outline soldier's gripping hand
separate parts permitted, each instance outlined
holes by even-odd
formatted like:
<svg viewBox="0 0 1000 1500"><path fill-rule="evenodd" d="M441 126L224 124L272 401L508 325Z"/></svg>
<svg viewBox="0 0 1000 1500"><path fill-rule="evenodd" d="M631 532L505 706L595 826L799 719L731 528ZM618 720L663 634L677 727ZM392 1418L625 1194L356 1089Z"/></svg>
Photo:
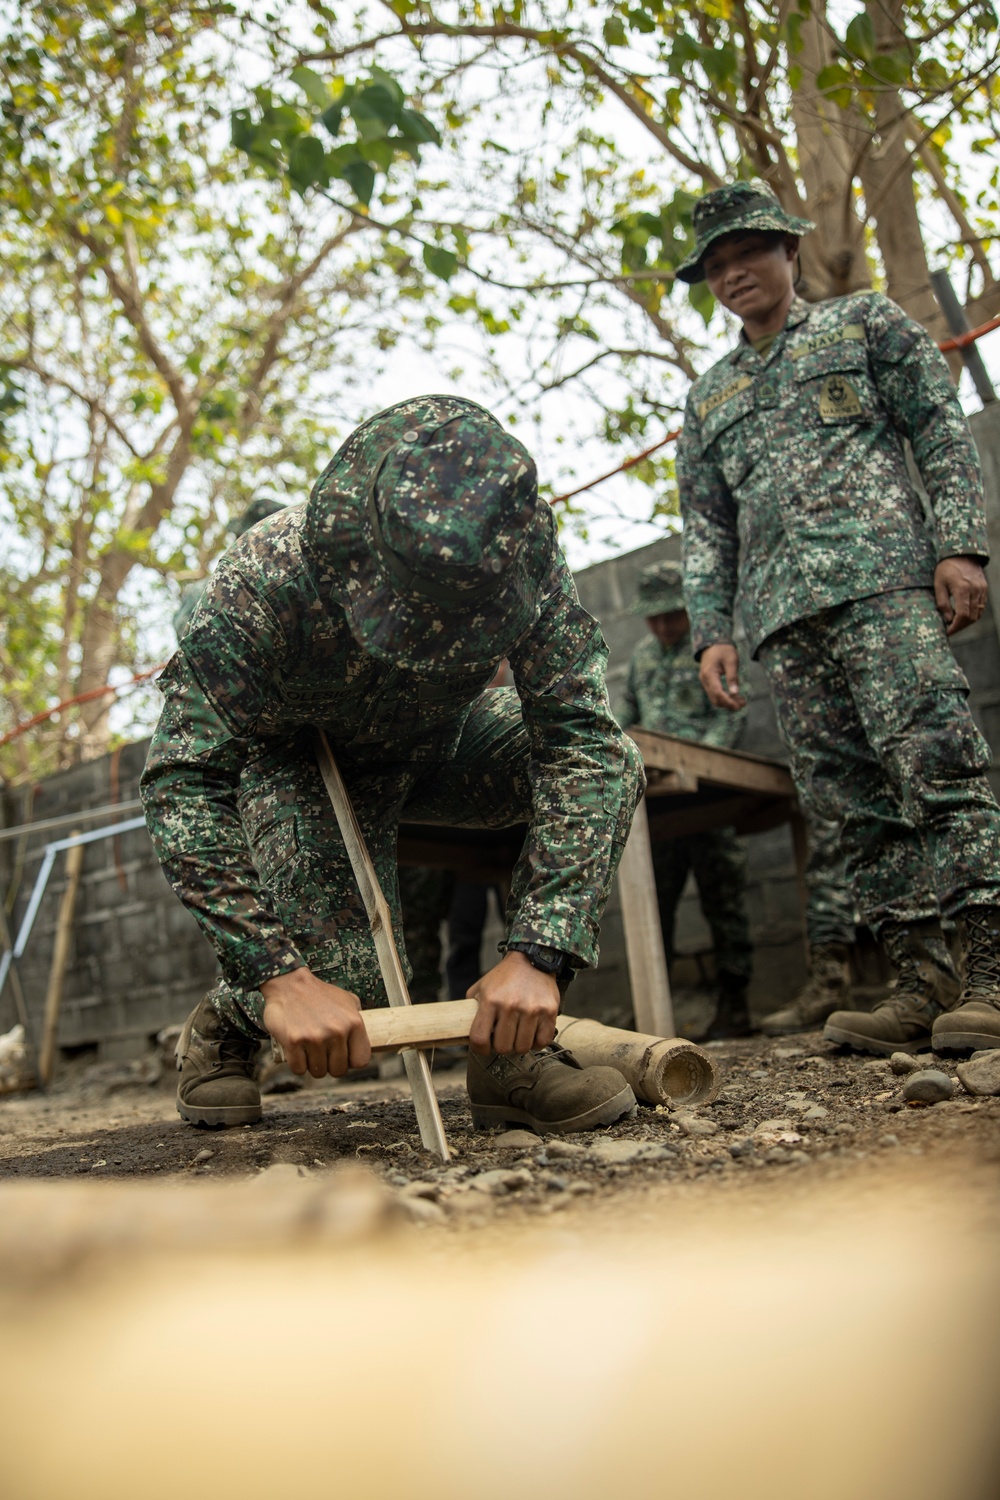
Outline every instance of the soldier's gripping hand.
<svg viewBox="0 0 1000 1500"><path fill-rule="evenodd" d="M700 681L712 705L736 712L745 706L746 700L739 690L739 662L736 647L730 643L717 643L707 647L701 656L699 665Z"/></svg>
<svg viewBox="0 0 1000 1500"><path fill-rule="evenodd" d="M934 581L936 606L946 626L947 636L953 635L980 618L986 606L988 587L984 569L974 558L963 556L945 558L936 567Z"/></svg>
<svg viewBox="0 0 1000 1500"><path fill-rule="evenodd" d="M317 1078L344 1075L350 1067L365 1067L371 1060L371 1048L362 1019L359 998L352 993L321 980L306 967L301 967L262 983L261 990L265 1002L263 1016L265 1028L281 1046L291 1070L300 1075L308 1073Z"/></svg>
<svg viewBox="0 0 1000 1500"><path fill-rule="evenodd" d="M484 1056L492 1050L501 1053L526 1053L547 1046L554 1040L560 1000L559 988L554 977L534 967L523 953L511 950L467 991L467 998L478 999L479 1007L469 1035L469 1045L474 1052Z"/></svg>

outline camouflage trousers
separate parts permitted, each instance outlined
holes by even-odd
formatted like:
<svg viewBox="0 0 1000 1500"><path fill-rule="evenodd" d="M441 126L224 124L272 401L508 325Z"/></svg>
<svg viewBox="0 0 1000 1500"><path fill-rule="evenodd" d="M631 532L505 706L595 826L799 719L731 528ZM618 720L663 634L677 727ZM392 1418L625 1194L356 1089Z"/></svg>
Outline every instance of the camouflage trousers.
<svg viewBox="0 0 1000 1500"><path fill-rule="evenodd" d="M763 643L758 654L767 674L799 795L809 815L839 823L848 875L863 920L876 932L888 920L914 920L926 915L930 888L944 917L953 918L969 904L1000 902L1000 811L984 774L991 759L988 745L973 722L966 700L969 687L951 652L930 590L900 590L838 606L778 631Z"/></svg>
<svg viewBox="0 0 1000 1500"><path fill-rule="evenodd" d="M805 874L807 896L806 925L810 948L833 944L850 945L855 939L855 905L851 883L847 874L846 861L839 824L807 815L808 851Z"/></svg>
<svg viewBox="0 0 1000 1500"><path fill-rule="evenodd" d="M752 949L745 903L746 866L747 858L745 846L730 828L720 828L700 834L653 842L652 855L661 925L668 963L673 957L676 912L689 872L693 872L702 909L712 934L717 974L724 972L749 980L752 966Z"/></svg>
<svg viewBox="0 0 1000 1500"><path fill-rule="evenodd" d="M410 866L400 868L398 874L405 951L411 968L409 987L411 1000L414 1004L437 1001L441 986L442 946L440 935L442 923L447 919L456 881L456 874L452 870Z"/></svg>
<svg viewBox="0 0 1000 1500"><path fill-rule="evenodd" d="M388 1004L363 903L319 770L311 730L305 729L288 738L260 741L241 778L240 809L244 831L260 878L279 917L311 970L319 977L356 993L366 1008ZM449 761L381 763L341 753L337 761L393 918L393 936L405 954L397 868L397 830L401 820L470 829L503 828L529 822L532 809L531 750L515 690L502 689L483 695L472 707L455 755ZM239 990L222 979L210 995L220 1016L248 1036L263 1036L263 996L257 991ZM641 766L633 746L619 806L606 888L597 893L596 907L602 911L628 833L641 784ZM507 910L516 910L530 871L517 867Z"/></svg>

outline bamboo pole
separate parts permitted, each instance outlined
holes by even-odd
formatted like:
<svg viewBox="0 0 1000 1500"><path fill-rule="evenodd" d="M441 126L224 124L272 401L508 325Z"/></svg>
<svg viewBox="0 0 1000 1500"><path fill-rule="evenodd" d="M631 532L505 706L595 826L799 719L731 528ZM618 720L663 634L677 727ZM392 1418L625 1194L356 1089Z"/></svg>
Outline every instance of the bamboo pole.
<svg viewBox="0 0 1000 1500"><path fill-rule="evenodd" d="M55 1047L65 974L68 960L76 900L83 860L84 846L76 843L66 850L66 866L67 882L60 905L45 1005L42 1039L38 1059L39 1082L44 1086L50 1081L53 1069Z"/></svg>

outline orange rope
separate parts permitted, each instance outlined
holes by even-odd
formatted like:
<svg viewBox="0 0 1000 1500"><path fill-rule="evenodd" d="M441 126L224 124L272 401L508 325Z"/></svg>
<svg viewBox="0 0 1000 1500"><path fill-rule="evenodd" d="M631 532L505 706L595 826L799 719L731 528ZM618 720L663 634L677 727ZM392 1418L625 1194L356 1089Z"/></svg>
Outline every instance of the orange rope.
<svg viewBox="0 0 1000 1500"><path fill-rule="evenodd" d="M37 714L0 737L0 748L25 732L50 718L63 709L108 695L116 695L124 689L153 676L164 668L167 663L162 663L137 674L126 682L117 686L108 685L67 699L44 711Z"/></svg>
<svg viewBox="0 0 1000 1500"><path fill-rule="evenodd" d="M996 317L981 325L976 328L943 341L937 345L942 352L948 352L966 347L988 332L1000 327L1000 317Z"/></svg>

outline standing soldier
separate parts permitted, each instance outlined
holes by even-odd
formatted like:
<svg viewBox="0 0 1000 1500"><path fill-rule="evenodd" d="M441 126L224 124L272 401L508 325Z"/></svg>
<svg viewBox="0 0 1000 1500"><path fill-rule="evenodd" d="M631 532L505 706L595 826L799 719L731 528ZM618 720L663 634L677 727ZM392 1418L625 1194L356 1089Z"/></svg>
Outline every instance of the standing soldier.
<svg viewBox="0 0 1000 1500"><path fill-rule="evenodd" d="M689 620L684 603L682 571L671 563L655 563L643 570L631 612L645 617L650 634L635 648L630 662L621 724L626 728L636 725L724 749L735 749L744 729L745 710L729 713L710 704L699 681L698 666L692 654ZM660 919L668 962L672 960L676 911L689 871L693 871L702 909L712 934L716 967L717 1009L706 1039L748 1035L752 1029L746 1002L752 964L752 951L745 901L747 850L732 828L724 827L680 838L653 841L652 852Z"/></svg>
<svg viewBox="0 0 1000 1500"><path fill-rule="evenodd" d="M167 877L214 943L224 979L190 1016L179 1043L178 1111L192 1124L221 1125L255 1121L262 1111L252 1063L262 1037L276 1038L295 1073L339 1076L371 1059L360 1007L387 1003L366 915L316 761L316 728L329 737L400 936L395 843L400 819L472 827L529 826L510 894L505 955L470 992L480 1002L470 1037L468 1084L476 1126L516 1121L553 1132L607 1125L634 1107L634 1096L616 1069L581 1067L553 1041L560 996L574 969L596 963L599 921L641 791L641 762L610 712L604 680L607 650L595 621L581 608L528 452L486 410L465 399L431 396L403 402L362 424L335 455L306 502L258 524L226 552L161 682L166 698L141 783L148 824ZM504 655L510 658L515 687L484 693Z"/></svg>
<svg viewBox="0 0 1000 1500"><path fill-rule="evenodd" d="M706 194L694 207L695 248L677 272L686 282L702 281L744 325L737 347L694 383L678 454L688 603L703 685L713 702L735 711L742 707L732 626L734 595L740 594L750 646L767 673L800 797L815 814L840 823L858 908L898 971L897 989L873 1013L834 1011L826 1024L826 1038L867 1051L917 1050L931 1040L939 1052L1000 1047L1000 812L984 777L991 755L967 708L968 685L945 639L980 617L986 603L986 533L977 453L943 359L925 331L882 294L861 293L811 307L795 296L797 238L814 226L785 212L765 186L742 182ZM927 919L920 907L928 866L941 913L958 920L964 947L964 986L951 965L938 915ZM929 519L907 473L903 439L909 440L931 504Z"/></svg>

